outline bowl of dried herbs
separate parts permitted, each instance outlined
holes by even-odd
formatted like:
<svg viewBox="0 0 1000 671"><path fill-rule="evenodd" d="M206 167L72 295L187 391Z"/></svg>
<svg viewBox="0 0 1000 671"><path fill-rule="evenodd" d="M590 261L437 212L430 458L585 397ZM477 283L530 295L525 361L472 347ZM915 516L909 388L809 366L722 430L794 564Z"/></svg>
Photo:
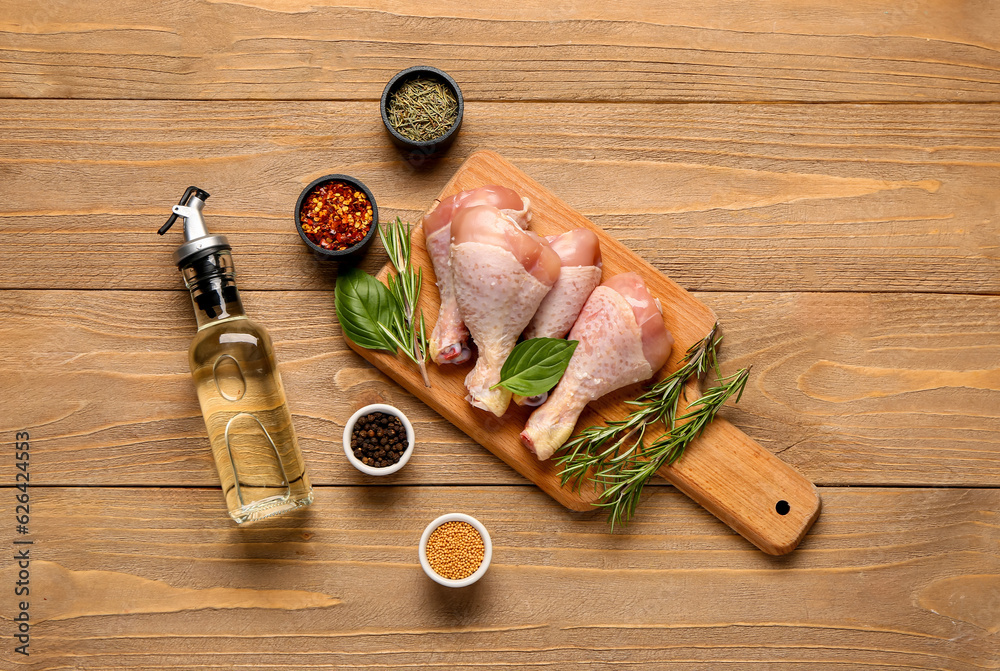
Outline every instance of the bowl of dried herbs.
<svg viewBox="0 0 1000 671"><path fill-rule="evenodd" d="M454 140L461 126L464 110L464 103L461 91L455 80L442 70L429 66L414 66L401 71L391 78L384 89L380 102L382 120L394 144L401 149L411 162L432 159L441 156Z"/></svg>

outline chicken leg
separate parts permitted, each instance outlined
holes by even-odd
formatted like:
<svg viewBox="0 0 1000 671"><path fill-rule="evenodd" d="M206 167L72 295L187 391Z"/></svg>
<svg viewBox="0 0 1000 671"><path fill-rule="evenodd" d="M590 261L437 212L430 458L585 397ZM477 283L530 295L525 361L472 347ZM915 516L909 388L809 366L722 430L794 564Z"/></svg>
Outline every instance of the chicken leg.
<svg viewBox="0 0 1000 671"><path fill-rule="evenodd" d="M571 329L588 297L600 283L601 273L601 256L599 238L590 230L581 228L568 231L558 236L546 237L552 249L560 258L561 268L560 277L542 302L523 334L524 339L540 337L563 338Z"/></svg>
<svg viewBox="0 0 1000 671"><path fill-rule="evenodd" d="M667 360L673 341L664 324L660 308L636 273L625 273L611 278L591 293L568 337L580 342L561 380L545 403L532 413L521 435L522 444L534 451L539 460L547 459L570 438L580 415L587 404L612 391L650 378Z"/></svg>
<svg viewBox="0 0 1000 671"><path fill-rule="evenodd" d="M471 352L467 345L468 331L461 318L455 297L454 284L450 267L451 222L457 212L464 208L482 205L491 205L501 210L521 227L525 227L530 219L530 202L512 190L505 187L490 185L452 195L440 201L423 219L423 228L426 248L432 261L440 295L440 307L438 317L429 339L429 354L437 364L462 364L470 358Z"/></svg>
<svg viewBox="0 0 1000 671"><path fill-rule="evenodd" d="M588 297L600 283L602 273L600 245L597 235L588 229L572 229L558 236L547 236L546 240L560 258L561 264L560 276L550 292L546 295L522 336L525 340L539 337L554 338L564 338L571 329ZM539 406L548 398L548 392L536 396L526 397L515 394L512 398L515 403L522 406Z"/></svg>
<svg viewBox="0 0 1000 671"><path fill-rule="evenodd" d="M467 398L473 406L493 412L497 416L503 416L510 401L511 393L503 388L491 389L500 379L501 367L542 300L558 278L560 270L559 258L546 242L534 234L523 230L497 208L489 205L460 209L452 223L451 267L457 304L463 319L477 345L479 354L476 365L466 378Z"/></svg>

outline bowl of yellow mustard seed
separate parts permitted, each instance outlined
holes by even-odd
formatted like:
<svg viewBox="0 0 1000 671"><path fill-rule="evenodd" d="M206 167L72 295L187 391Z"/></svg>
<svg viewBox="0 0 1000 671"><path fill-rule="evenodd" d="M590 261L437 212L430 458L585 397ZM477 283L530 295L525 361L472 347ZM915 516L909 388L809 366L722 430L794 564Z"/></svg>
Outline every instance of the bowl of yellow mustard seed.
<svg viewBox="0 0 1000 671"><path fill-rule="evenodd" d="M491 562L492 546L490 536L484 525L471 516L459 513L450 513L438 517L425 528L419 544L419 560L424 571L435 582L448 587L465 587L478 581L486 572Z"/></svg>

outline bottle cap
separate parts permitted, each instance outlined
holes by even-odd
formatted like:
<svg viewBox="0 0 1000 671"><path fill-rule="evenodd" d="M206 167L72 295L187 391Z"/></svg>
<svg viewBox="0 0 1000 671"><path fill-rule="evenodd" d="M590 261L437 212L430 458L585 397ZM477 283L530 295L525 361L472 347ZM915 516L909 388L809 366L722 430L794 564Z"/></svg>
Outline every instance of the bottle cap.
<svg viewBox="0 0 1000 671"><path fill-rule="evenodd" d="M189 186L177 205L173 206L171 215L164 225L158 230L158 235L164 235L179 217L184 218L184 228L185 242L173 253L174 260L179 268L189 264L193 261L223 249L232 249L225 235L209 233L202 215L204 204L210 194L195 186Z"/></svg>

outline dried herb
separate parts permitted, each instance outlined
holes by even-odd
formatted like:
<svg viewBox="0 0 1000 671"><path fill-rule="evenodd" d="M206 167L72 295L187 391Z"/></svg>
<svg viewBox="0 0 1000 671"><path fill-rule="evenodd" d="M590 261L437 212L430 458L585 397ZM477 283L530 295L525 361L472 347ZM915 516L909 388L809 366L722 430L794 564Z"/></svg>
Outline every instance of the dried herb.
<svg viewBox="0 0 1000 671"><path fill-rule="evenodd" d="M533 338L517 344L505 361L501 370L501 380L491 388L499 386L519 395L530 397L546 393L559 382L579 342L550 338Z"/></svg>
<svg viewBox="0 0 1000 671"><path fill-rule="evenodd" d="M587 428L565 446L568 451L555 462L563 467L561 475L563 485L573 482L578 488L589 475L596 488L603 488L598 506L608 508L610 524L627 524L634 514L644 486L660 468L673 463L682 456L686 448L714 418L725 402L733 397L739 401L748 378L749 369L742 369L727 377L722 377L717 364L717 349L721 341L717 323L707 336L689 349L679 369L629 404L637 407L625 419ZM703 396L688 405L682 415L677 412L687 382L701 378L710 370L715 370L717 381ZM645 433L655 423L662 423L668 430L650 444L646 444Z"/></svg>
<svg viewBox="0 0 1000 671"><path fill-rule="evenodd" d="M451 89L439 80L428 78L415 78L402 83L390 96L386 106L386 113L393 128L401 135L413 141L421 142L435 139L445 134L458 118L458 101Z"/></svg>

